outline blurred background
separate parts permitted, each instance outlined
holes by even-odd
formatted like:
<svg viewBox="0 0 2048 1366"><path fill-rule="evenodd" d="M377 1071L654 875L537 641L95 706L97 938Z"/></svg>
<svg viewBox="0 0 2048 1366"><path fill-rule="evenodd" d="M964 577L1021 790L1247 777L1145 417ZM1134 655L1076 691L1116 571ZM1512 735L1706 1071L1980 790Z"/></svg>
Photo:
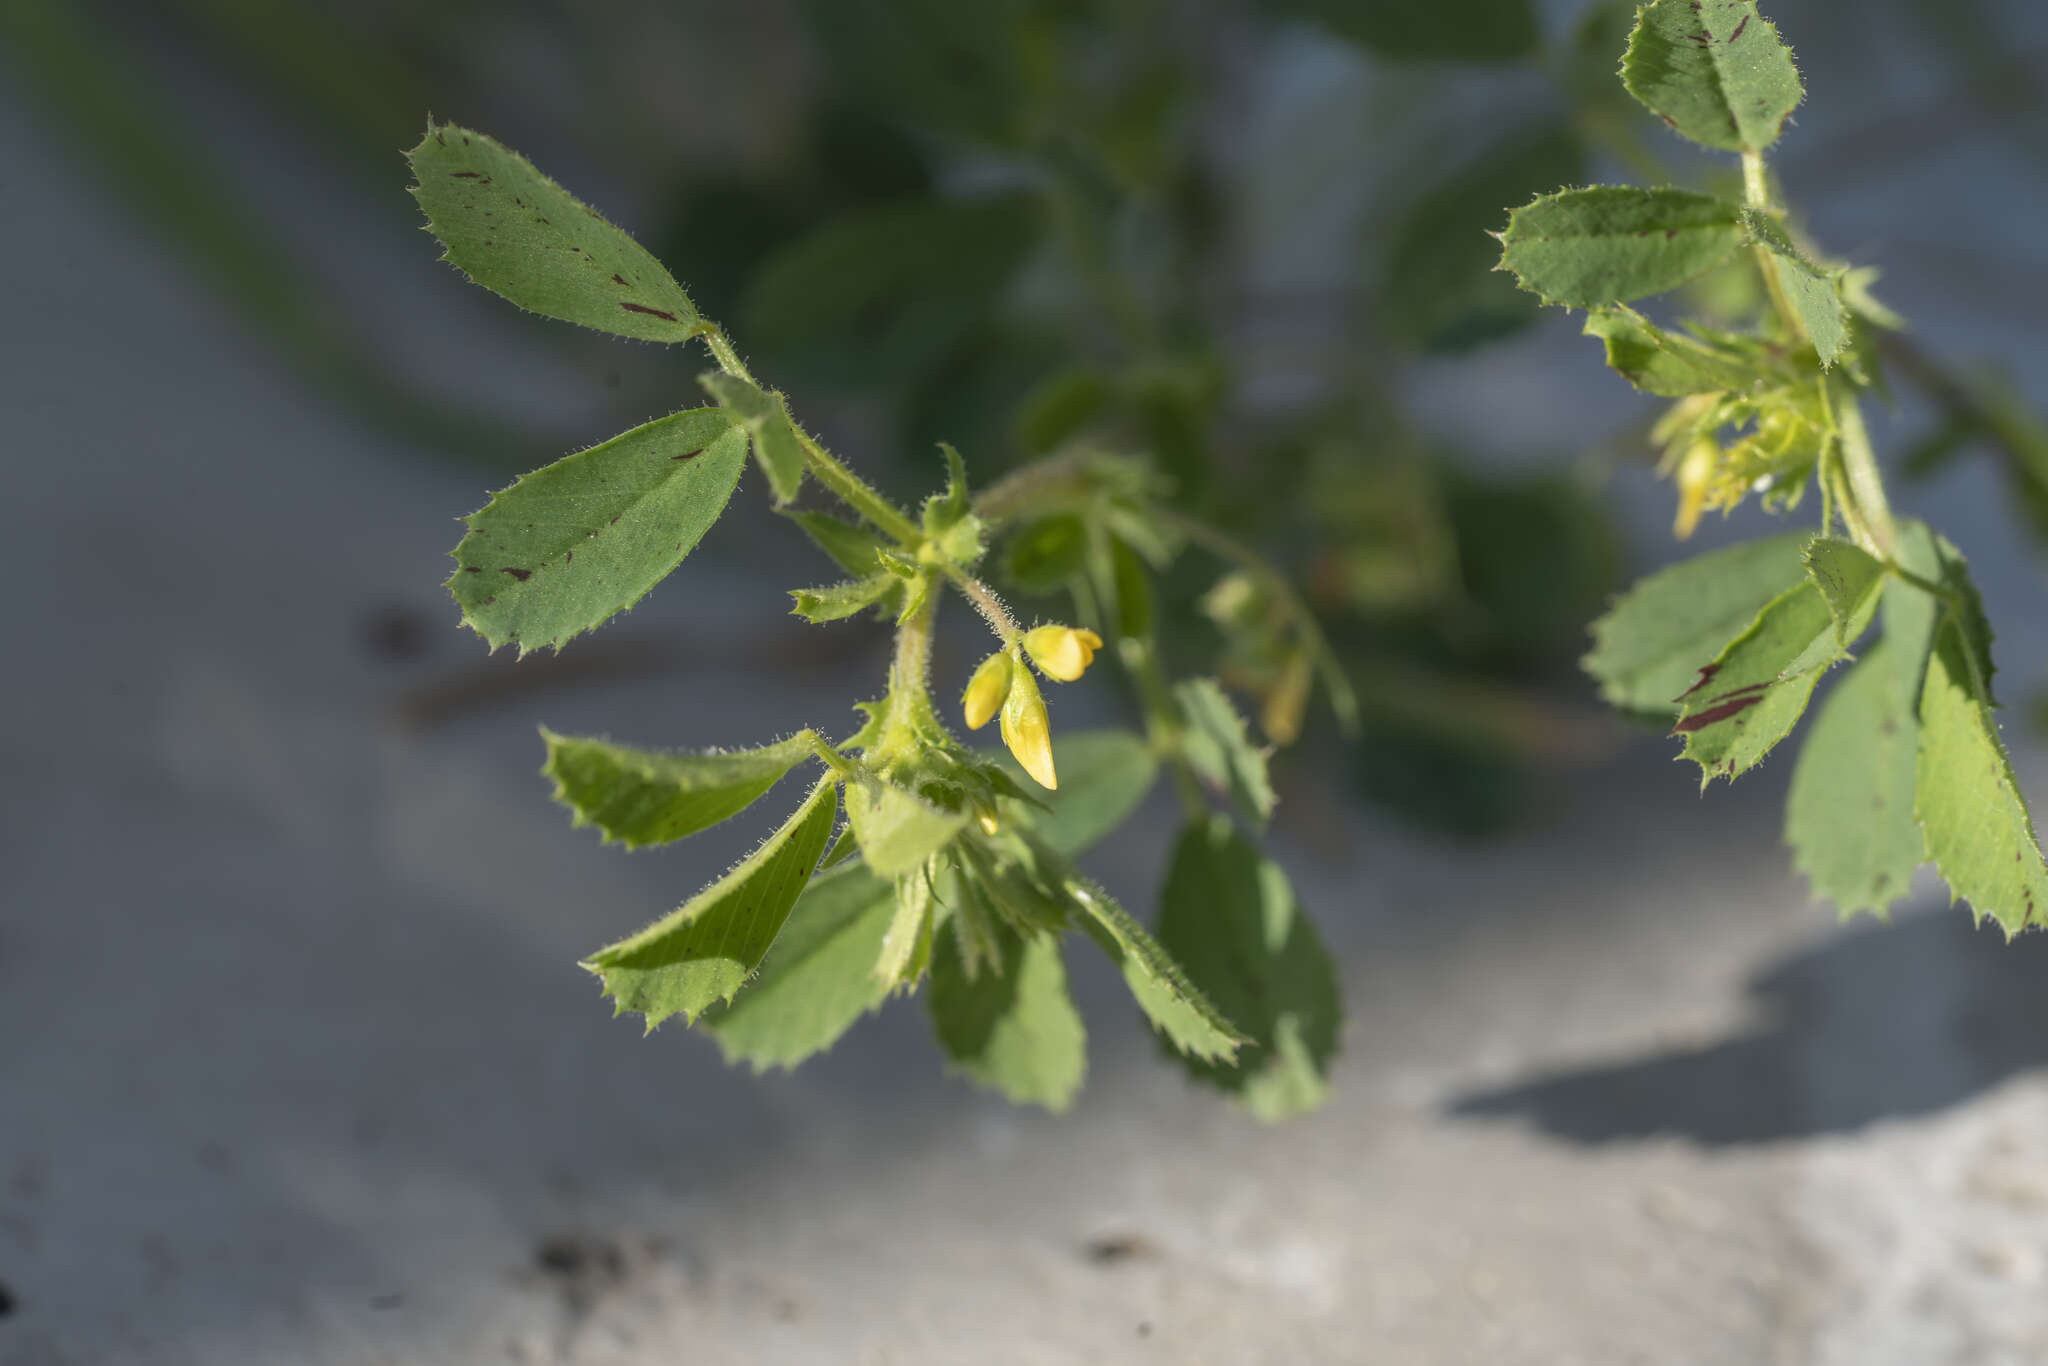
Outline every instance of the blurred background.
<svg viewBox="0 0 2048 1366"><path fill-rule="evenodd" d="M1576 666L1586 624L1636 572L1765 527L1748 509L1679 549L1644 434L1658 407L1603 369L1597 347L1489 271L1506 207L1567 183L1727 179L1630 102L1613 77L1633 6L1566 0L754 0L313 5L278 0L0 0L8 495L0 504L12 628L0 768L0 1363L483 1362L2028 1362L2048 1357L2048 948L1977 932L1931 879L1894 923L1843 925L1808 897L1777 837L1788 761L1701 797L1656 736L1603 714ZM1315 604L1364 703L1363 735L1343 740L1320 704L1277 764L1275 847L1341 961L1350 1011L1329 1109L1265 1129L1162 1067L1109 972L1075 962L1095 1075L1070 1116L1019 1112L944 1076L917 1003L901 1001L795 1075L729 1072L707 1039L611 1020L575 959L678 903L759 837L758 820L629 859L548 803L535 724L654 746L706 746L843 723L886 667L881 629L787 618L783 589L817 580L813 553L751 481L681 574L628 616L559 656L489 657L440 589L461 516L514 475L695 399L700 359L525 317L435 261L403 162L430 112L497 135L652 248L833 448L905 499L935 484L946 439L982 481L1083 433L1155 456L1184 506L1272 553ZM1914 325L1885 355L1892 411L1877 421L1896 501L1962 545L1988 601L2021 781L2042 800L2048 377L2048 11L2020 0L1769 0L1809 87L1775 164L1817 243L1885 271L1879 293ZM1254 707L1273 680L1205 609L1215 572L1167 584L1184 669L1219 667ZM1135 908L1151 904L1174 824L1155 804L1090 863ZM1112 674L1055 698L1057 728L1129 722ZM976 653L958 615L937 682L958 687ZM1740 314L1745 282L1703 280L1691 308Z"/></svg>

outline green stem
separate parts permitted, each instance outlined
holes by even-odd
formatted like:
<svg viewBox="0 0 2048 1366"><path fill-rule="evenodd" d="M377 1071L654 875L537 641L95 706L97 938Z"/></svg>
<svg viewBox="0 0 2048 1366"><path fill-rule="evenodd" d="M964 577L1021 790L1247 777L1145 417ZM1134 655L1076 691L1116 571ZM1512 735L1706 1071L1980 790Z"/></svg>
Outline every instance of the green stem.
<svg viewBox="0 0 2048 1366"><path fill-rule="evenodd" d="M924 541L921 528L832 454L799 425L791 421L810 472L849 507L906 548L914 550ZM723 330L715 323L700 320L696 334L703 338L710 353L726 373L751 384L757 382Z"/></svg>
<svg viewBox="0 0 2048 1366"><path fill-rule="evenodd" d="M950 563L940 563L941 570L953 584L970 602L994 631L1005 648L1012 646L1021 633L1021 628L994 592L983 582Z"/></svg>
<svg viewBox="0 0 2048 1366"><path fill-rule="evenodd" d="M856 762L848 758L816 731L805 732L811 743L816 756L842 781L852 781L860 775L861 770Z"/></svg>
<svg viewBox="0 0 2048 1366"><path fill-rule="evenodd" d="M699 322L697 335L703 338L712 356L726 373L750 383L754 382L752 375L727 336L717 324L704 320Z"/></svg>
<svg viewBox="0 0 2048 1366"><path fill-rule="evenodd" d="M912 583L906 591L919 595L919 605L897 625L894 655L890 667L887 709L871 758L885 770L891 760L914 750L925 732L943 729L933 711L929 694L929 675L937 597L928 584Z"/></svg>
<svg viewBox="0 0 2048 1366"><path fill-rule="evenodd" d="M1347 735L1356 735L1359 723L1358 702L1351 684L1313 614L1285 576L1248 547L1221 530L1169 507L1156 507L1153 514L1217 556L1235 564L1267 585L1294 622L1313 658L1342 731Z"/></svg>
<svg viewBox="0 0 2048 1366"><path fill-rule="evenodd" d="M907 549L914 550L925 540L920 527L828 451L814 437L792 422L809 471L853 510Z"/></svg>
<svg viewBox="0 0 2048 1366"><path fill-rule="evenodd" d="M973 500L974 513L991 527L1025 514L1042 502L1063 502L1087 494L1092 484L1087 465L1098 455L1095 451L1077 450L1065 454L1035 461L1016 470L983 489Z"/></svg>
<svg viewBox="0 0 2048 1366"><path fill-rule="evenodd" d="M1795 343L1811 344L1811 337L1801 316L1794 307L1778 274L1774 254L1760 242L1752 248L1774 310ZM1742 153L1745 201L1749 207L1768 213L1776 213L1770 194L1764 159L1760 152L1746 151Z"/></svg>
<svg viewBox="0 0 2048 1366"><path fill-rule="evenodd" d="M1862 522L1864 547L1881 560L1893 561L1897 533L1870 439L1857 399L1844 385L1844 392L1834 397L1833 407L1840 446L1846 495L1843 501L1844 522ZM1836 381L1824 380L1823 384L1831 388Z"/></svg>

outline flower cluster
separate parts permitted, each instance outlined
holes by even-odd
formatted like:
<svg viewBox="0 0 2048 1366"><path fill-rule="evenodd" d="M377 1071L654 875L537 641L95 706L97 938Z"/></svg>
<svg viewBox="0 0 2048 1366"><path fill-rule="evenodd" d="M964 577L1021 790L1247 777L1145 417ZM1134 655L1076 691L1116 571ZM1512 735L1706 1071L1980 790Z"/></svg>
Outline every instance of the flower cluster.
<svg viewBox="0 0 2048 1366"><path fill-rule="evenodd" d="M1067 683L1081 678L1103 641L1093 630L1060 625L1043 625L1023 633L1005 649L986 657L973 674L961 700L967 728L978 729L999 716L1002 740L1030 776L1046 789L1057 789L1046 706L1025 657L1050 679Z"/></svg>

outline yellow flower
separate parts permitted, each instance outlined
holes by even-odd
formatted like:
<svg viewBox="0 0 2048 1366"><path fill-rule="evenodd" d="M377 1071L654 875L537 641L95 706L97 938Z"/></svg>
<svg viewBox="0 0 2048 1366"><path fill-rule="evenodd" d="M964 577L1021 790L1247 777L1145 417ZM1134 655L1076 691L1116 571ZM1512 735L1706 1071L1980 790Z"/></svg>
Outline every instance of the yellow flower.
<svg viewBox="0 0 2048 1366"><path fill-rule="evenodd" d="M1708 501L1708 493L1715 480L1720 451L1715 442L1709 437L1702 436L1694 438L1680 462L1676 473L1679 501L1673 529L1676 539L1683 540L1691 536Z"/></svg>
<svg viewBox="0 0 2048 1366"><path fill-rule="evenodd" d="M1045 625L1033 629L1023 635L1023 646L1042 672L1056 681L1071 682L1081 677L1103 642L1095 631L1059 625Z"/></svg>
<svg viewBox="0 0 2048 1366"><path fill-rule="evenodd" d="M979 729L995 717L1011 690L1012 661L1008 653L998 652L985 659L972 676L963 696L965 723L970 730Z"/></svg>
<svg viewBox="0 0 2048 1366"><path fill-rule="evenodd" d="M1043 787L1053 791L1057 785L1050 742L1048 714L1040 692L1028 669L1017 667L1001 711L1001 734L1005 743L1027 773Z"/></svg>

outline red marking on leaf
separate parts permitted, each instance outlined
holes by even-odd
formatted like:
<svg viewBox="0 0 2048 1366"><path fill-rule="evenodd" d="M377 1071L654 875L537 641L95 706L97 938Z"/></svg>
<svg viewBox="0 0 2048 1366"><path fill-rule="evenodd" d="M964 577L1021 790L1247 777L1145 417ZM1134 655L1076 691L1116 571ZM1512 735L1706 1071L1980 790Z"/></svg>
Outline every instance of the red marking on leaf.
<svg viewBox="0 0 2048 1366"><path fill-rule="evenodd" d="M1749 16L1745 15L1731 35L1728 41L1731 45L1739 38L1746 27Z"/></svg>
<svg viewBox="0 0 2048 1366"><path fill-rule="evenodd" d="M673 313L651 307L631 302L622 302L620 306L625 310L655 316L671 322L679 322Z"/></svg>
<svg viewBox="0 0 2048 1366"><path fill-rule="evenodd" d="M454 178L461 178L487 180L487 178L476 172L470 171L465 172L451 173Z"/></svg>
<svg viewBox="0 0 2048 1366"><path fill-rule="evenodd" d="M628 283L618 274L614 273L611 278L616 283L623 286Z"/></svg>
<svg viewBox="0 0 2048 1366"><path fill-rule="evenodd" d="M1736 715L1742 711L1761 702L1764 696L1762 691L1742 695L1730 694L1730 700L1719 703L1695 715L1682 718L1674 726L1672 734L1695 732Z"/></svg>
<svg viewBox="0 0 2048 1366"><path fill-rule="evenodd" d="M696 457L702 454L707 447L700 447L700 448L681 454L670 457L672 461L685 461Z"/></svg>
<svg viewBox="0 0 2048 1366"><path fill-rule="evenodd" d="M1696 682L1675 700L1682 700L1703 688L1718 672L1721 667L1717 664L1710 664L1699 668Z"/></svg>
<svg viewBox="0 0 2048 1366"><path fill-rule="evenodd" d="M514 577L516 581L524 582L530 578L532 571L526 569L511 567L505 567L500 571Z"/></svg>

